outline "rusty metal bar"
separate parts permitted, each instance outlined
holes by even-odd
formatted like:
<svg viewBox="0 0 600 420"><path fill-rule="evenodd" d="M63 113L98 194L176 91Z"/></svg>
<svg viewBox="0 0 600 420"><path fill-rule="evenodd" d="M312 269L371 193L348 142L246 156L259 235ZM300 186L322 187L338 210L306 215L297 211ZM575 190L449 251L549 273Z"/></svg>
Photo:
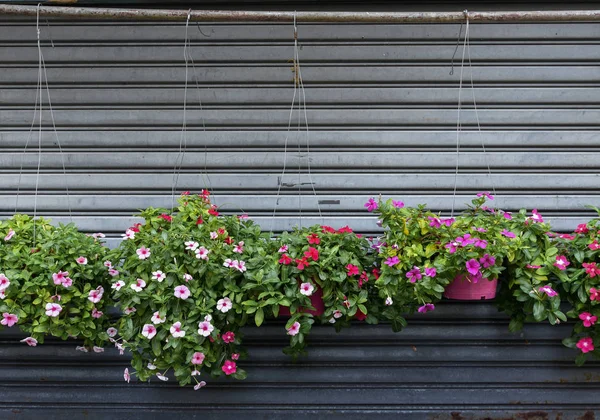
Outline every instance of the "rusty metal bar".
<svg viewBox="0 0 600 420"><path fill-rule="evenodd" d="M600 21L600 10L531 11L455 12L323 12L301 11L297 12L285 11L233 11L198 10L190 12L190 20L201 22L228 21L241 22L292 22L295 14L298 22L308 23L313 22L398 23L445 23L464 22L467 15L471 22L548 22L571 21ZM143 9L95 8L47 6L39 6L39 12L41 16L56 18L98 19L148 21L186 21L189 10ZM8 15L35 16L38 11L38 6L31 6L0 4L0 15Z"/></svg>

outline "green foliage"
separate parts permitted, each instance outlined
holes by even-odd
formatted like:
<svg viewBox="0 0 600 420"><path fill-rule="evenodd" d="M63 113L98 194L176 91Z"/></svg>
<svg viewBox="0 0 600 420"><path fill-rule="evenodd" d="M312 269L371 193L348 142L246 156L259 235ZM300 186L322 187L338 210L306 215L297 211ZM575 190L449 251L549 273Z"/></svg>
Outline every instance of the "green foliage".
<svg viewBox="0 0 600 420"><path fill-rule="evenodd" d="M20 214L0 222L0 234L4 239L0 239L0 272L11 282L8 287L0 292L0 313L15 314L18 318L18 327L40 343L49 335L63 339L74 338L82 339L86 347L101 346L108 338L106 330L110 323L106 311L109 301L107 292L101 293L110 286L110 277L104 264L108 251L98 239L79 232L73 224L54 226L42 218L34 220L29 216ZM72 281L72 285L55 283L52 275L60 272L67 272L64 276ZM47 316L45 306L49 304L58 304L61 309L56 316ZM90 300L90 292L103 296L96 304ZM85 257L85 264L76 262L79 257Z"/></svg>

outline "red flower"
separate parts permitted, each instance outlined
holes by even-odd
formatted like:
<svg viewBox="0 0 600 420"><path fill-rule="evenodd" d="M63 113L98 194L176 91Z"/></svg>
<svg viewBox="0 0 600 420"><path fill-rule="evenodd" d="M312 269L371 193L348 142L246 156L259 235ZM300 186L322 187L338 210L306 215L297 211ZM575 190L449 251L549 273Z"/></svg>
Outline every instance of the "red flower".
<svg viewBox="0 0 600 420"><path fill-rule="evenodd" d="M141 223L137 223L128 229L136 233L139 233L140 231L140 229Z"/></svg>
<svg viewBox="0 0 600 420"><path fill-rule="evenodd" d="M169 215L165 213L164 213L157 217L160 219L163 219L167 221L168 222L172 222L172 216Z"/></svg>
<svg viewBox="0 0 600 420"><path fill-rule="evenodd" d="M320 244L320 240L317 234L311 234L307 237L309 245L310 244Z"/></svg>
<svg viewBox="0 0 600 420"><path fill-rule="evenodd" d="M229 245L230 245L234 242L233 238L232 238L228 236L224 241L226 243Z"/></svg>
<svg viewBox="0 0 600 420"><path fill-rule="evenodd" d="M583 263L582 265L585 269L590 278L592 278L596 276L600 276L600 269L597 267L595 262L591 263Z"/></svg>
<svg viewBox="0 0 600 420"><path fill-rule="evenodd" d="M338 233L351 233L354 231L348 226L344 226L338 230Z"/></svg>
<svg viewBox="0 0 600 420"><path fill-rule="evenodd" d="M590 295L590 300L593 301L595 300L600 301L600 290L598 290L592 287L589 291Z"/></svg>
<svg viewBox="0 0 600 420"><path fill-rule="evenodd" d="M204 223L203 219L200 217L199 217L196 222L196 225L199 225Z"/></svg>
<svg viewBox="0 0 600 420"><path fill-rule="evenodd" d="M225 333L224 333L222 337L223 341L226 343L230 343L234 342L235 338L235 334L233 332L229 331Z"/></svg>
<svg viewBox="0 0 600 420"><path fill-rule="evenodd" d="M279 261L280 264L288 265L292 263L293 260L286 254L284 254Z"/></svg>
<svg viewBox="0 0 600 420"><path fill-rule="evenodd" d="M353 264L348 264L345 268L348 270L347 275L350 276L358 275L359 274L359 270L358 266L352 265Z"/></svg>
<svg viewBox="0 0 600 420"><path fill-rule="evenodd" d="M204 197L208 197L210 194L208 190L204 189L203 189L201 193L201 196Z"/></svg>
<svg viewBox="0 0 600 420"><path fill-rule="evenodd" d="M598 244L597 240L594 240L593 242L588 245L589 249L592 250L596 250L600 249L600 244Z"/></svg>
<svg viewBox="0 0 600 420"><path fill-rule="evenodd" d="M304 258L300 259L296 259L295 262L297 263L297 267L299 270L303 270L305 268L309 266L309 262L305 256Z"/></svg>
<svg viewBox="0 0 600 420"><path fill-rule="evenodd" d="M358 309L355 315L355 318L360 321L362 321L366 319L367 315L363 313L360 309Z"/></svg>
<svg viewBox="0 0 600 420"><path fill-rule="evenodd" d="M376 280L379 278L380 272L377 268L374 268L372 271L372 273Z"/></svg>
<svg viewBox="0 0 600 420"><path fill-rule="evenodd" d="M219 228L218 227L217 232L220 235L224 235L226 231L225 230L224 228Z"/></svg>
<svg viewBox="0 0 600 420"><path fill-rule="evenodd" d="M336 230L333 228L332 227L323 225L322 227L321 225L322 231L322 233L336 233Z"/></svg>
<svg viewBox="0 0 600 420"><path fill-rule="evenodd" d="M363 283L369 282L368 281L369 279L367 274L366 271L363 271L360 277L358 282L359 288L362 287Z"/></svg>
<svg viewBox="0 0 600 420"><path fill-rule="evenodd" d="M310 247L309 246L308 251L307 250L304 254L306 258L310 258L315 261L317 261L319 258L319 254L318 250L312 247Z"/></svg>
<svg viewBox="0 0 600 420"><path fill-rule="evenodd" d="M181 193L182 196L186 196L190 195L190 191L185 191Z"/></svg>
<svg viewBox="0 0 600 420"><path fill-rule="evenodd" d="M213 204L209 210L208 209L208 214L215 216L219 216L219 214L216 209L216 206L214 205Z"/></svg>
<svg viewBox="0 0 600 420"><path fill-rule="evenodd" d="M585 223L583 224L579 224L575 230L574 232L576 233L580 233L584 234L589 232L589 230L586 224Z"/></svg>

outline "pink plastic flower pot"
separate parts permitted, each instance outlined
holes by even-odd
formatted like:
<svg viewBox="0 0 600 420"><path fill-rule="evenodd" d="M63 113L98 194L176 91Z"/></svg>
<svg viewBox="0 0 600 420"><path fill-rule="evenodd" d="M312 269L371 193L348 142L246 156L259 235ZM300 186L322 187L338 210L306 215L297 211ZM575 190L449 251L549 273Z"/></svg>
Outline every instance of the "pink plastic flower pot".
<svg viewBox="0 0 600 420"><path fill-rule="evenodd" d="M318 316L323 315L325 308L323 298L323 293L321 289L317 286L315 286L315 290L310 297L311 303L315 310L307 310L301 307L298 311L312 314L314 316ZM291 316L290 312L289 307L284 306L280 306L279 316Z"/></svg>
<svg viewBox="0 0 600 420"><path fill-rule="evenodd" d="M444 297L449 299L462 300L480 300L493 299L496 295L497 283L497 279L493 280L482 279L475 283L469 281L465 275L459 275L445 288Z"/></svg>

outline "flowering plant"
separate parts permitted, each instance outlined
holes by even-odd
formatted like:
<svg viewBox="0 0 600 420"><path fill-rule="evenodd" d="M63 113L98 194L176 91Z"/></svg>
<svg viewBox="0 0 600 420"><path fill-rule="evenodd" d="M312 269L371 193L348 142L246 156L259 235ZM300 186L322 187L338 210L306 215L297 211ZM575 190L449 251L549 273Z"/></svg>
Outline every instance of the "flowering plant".
<svg viewBox="0 0 600 420"><path fill-rule="evenodd" d="M97 352L103 351L101 344L109 338L106 331L109 321L105 311L107 300L104 296L105 289L109 284L109 274L102 270L107 251L99 240L100 234L96 234L92 237L79 232L73 224L54 226L43 219L33 219L26 215L16 215L9 219L0 222L0 231L3 237L0 241L0 259L2 266L0 277L0 328L17 326L30 336L21 341L32 347L43 342L46 334L65 339L72 337L84 339L84 346L77 348L84 351L92 348Z"/></svg>
<svg viewBox="0 0 600 420"><path fill-rule="evenodd" d="M329 226L316 225L308 228L300 228L290 232L284 232L278 239L263 243L264 249L260 250L260 264L253 264L249 271L267 274L261 284L254 287L254 298L243 304L262 312L266 308L270 314L278 317L281 305L290 317L286 325L287 334L291 336L290 347L284 352L294 355L301 353L304 347L304 339L314 322L313 315L320 315L322 322L334 324L338 330L348 325L352 319L365 320L370 323L376 323L377 306L370 304L369 294L378 271L374 266L374 258L369 252L369 242L360 235L356 234L347 226L337 230ZM320 309L313 307L313 302L319 302Z"/></svg>
<svg viewBox="0 0 600 420"><path fill-rule="evenodd" d="M417 312L425 313L435 308L435 303L440 300L447 285L460 276L473 283L496 279L504 269L503 262L514 254L514 245L507 229L509 218L504 212L485 207L486 198L494 199L489 193L480 193L464 214L455 218L443 218L421 206L413 208L404 206L402 202L391 200L377 203L372 199L366 204L367 209L379 215L385 231L382 241L376 245L382 274L375 284L379 289L380 298L389 307L382 314L390 321L395 332L407 325L403 314Z"/></svg>
<svg viewBox="0 0 600 420"><path fill-rule="evenodd" d="M201 372L207 371L214 376L225 375L240 379L246 378L246 373L236 365L242 354L240 328L246 324L247 316L241 303L247 299L246 259L255 243L262 240L260 228L244 216L220 216L215 206L211 204L208 192L204 191L200 196L182 194L175 214L163 209L148 208L141 213L146 223L133 226L125 232L123 241L115 253L113 261L118 262L112 288L124 314L120 322L120 338L115 340L115 345L122 350L131 348L134 373L143 381L155 375L162 380L169 380L165 373L172 369L177 380L183 385L195 381L195 390L206 384L198 379ZM128 382L131 375L127 369L124 376Z"/></svg>

